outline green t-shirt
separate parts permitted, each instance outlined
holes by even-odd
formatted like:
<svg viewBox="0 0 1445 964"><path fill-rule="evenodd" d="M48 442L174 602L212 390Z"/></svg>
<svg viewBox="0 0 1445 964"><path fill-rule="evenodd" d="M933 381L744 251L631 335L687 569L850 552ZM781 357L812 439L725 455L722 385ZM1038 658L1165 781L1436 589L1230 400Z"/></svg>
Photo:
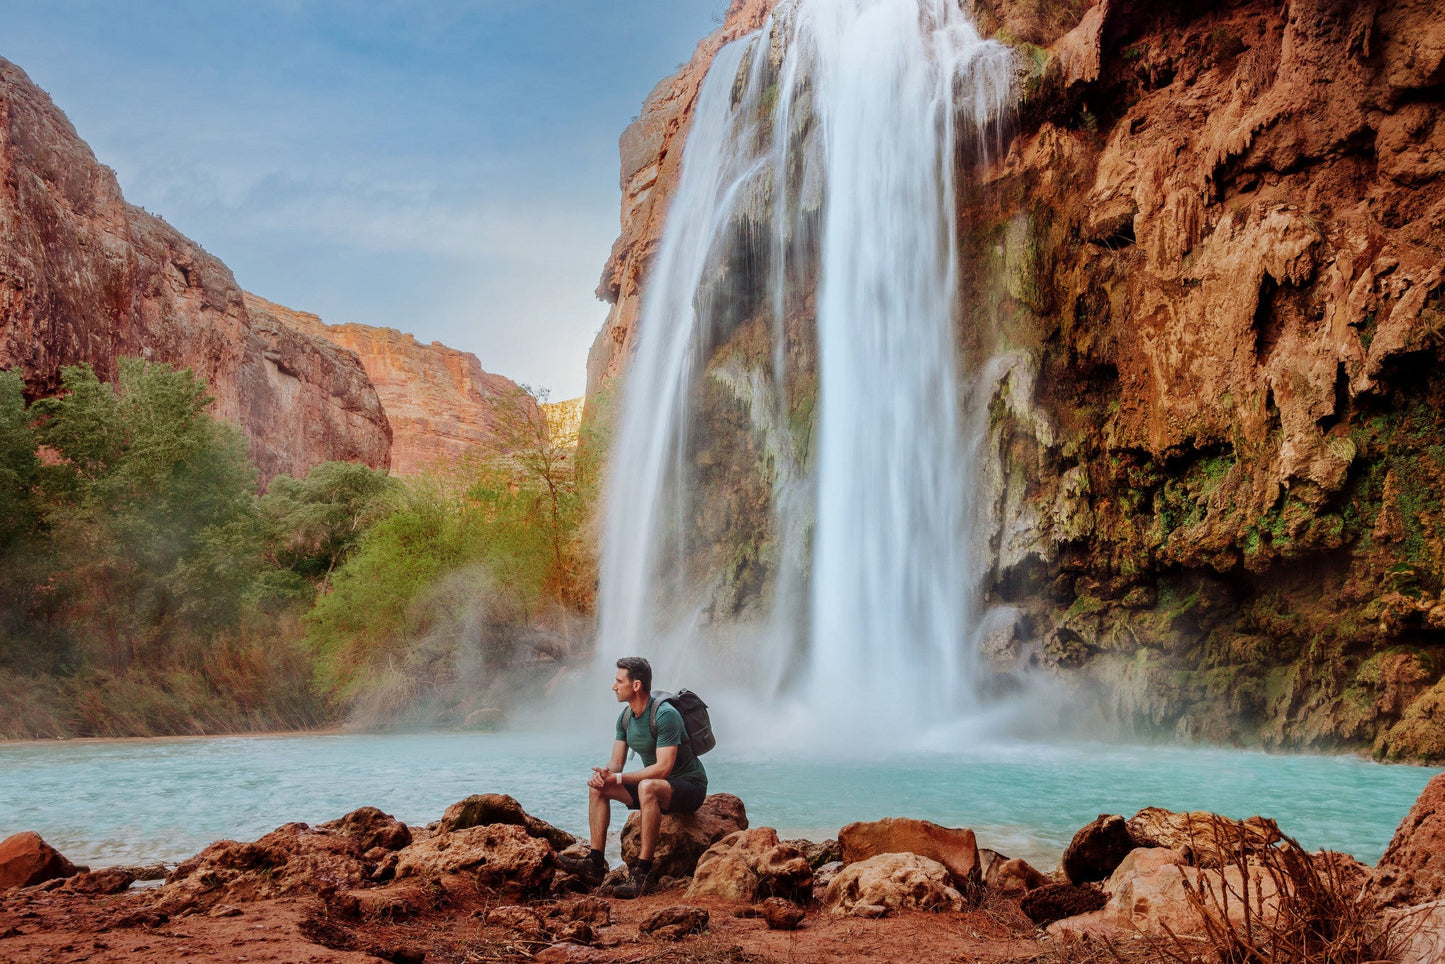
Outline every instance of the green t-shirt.
<svg viewBox="0 0 1445 964"><path fill-rule="evenodd" d="M646 767L656 764L656 747L678 746L680 751L669 778L690 780L707 787L707 776L701 762L686 744L685 728L681 714L673 705L664 702L658 706L656 715L657 737L654 742L649 721L651 705L638 717L631 718L631 708L624 708L619 716L616 729L616 739L625 741L641 758Z"/></svg>

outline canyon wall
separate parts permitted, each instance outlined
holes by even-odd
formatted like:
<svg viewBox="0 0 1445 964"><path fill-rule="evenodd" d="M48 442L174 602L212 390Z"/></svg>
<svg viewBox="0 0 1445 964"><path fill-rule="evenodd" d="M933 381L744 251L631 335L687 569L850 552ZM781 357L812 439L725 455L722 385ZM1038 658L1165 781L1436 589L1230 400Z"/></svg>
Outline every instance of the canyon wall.
<svg viewBox="0 0 1445 964"><path fill-rule="evenodd" d="M542 417L532 396L510 379L484 371L476 356L435 342L424 346L411 335L393 329L354 324L326 324L316 314L294 311L246 292L244 305L253 318L353 352L375 388L392 429L391 470L394 475L414 474L437 462L454 462L477 447L515 447L518 427L531 425Z"/></svg>
<svg viewBox="0 0 1445 964"><path fill-rule="evenodd" d="M1368 748L1384 759L1445 760L1445 348L1445 121L1445 19L1425 0L1149 5L1133 0L975 1L978 26L1018 51L1021 104L990 152L959 152L960 347L974 373L971 404L988 408L982 479L985 508L977 524L992 563L983 591L994 612L984 647L999 676L1043 670L1066 682L1124 730L1284 748ZM723 42L760 26L772 4L738 2L689 63L655 90L622 140L623 230L598 291L615 305L589 359L589 407L606 399L636 344L639 300L677 170L691 106L710 59ZM707 429L734 433L710 444L708 470L719 500L767 501L769 468L757 456L764 427L719 403ZM709 349L711 384L755 384L768 377L767 325L741 322L729 343ZM725 558L748 546L753 569L768 563L752 522L726 532ZM808 435L813 394L793 391L795 421ZM762 583L755 573L730 580L743 596ZM790 344L793 366L806 370L810 349Z"/></svg>
<svg viewBox="0 0 1445 964"><path fill-rule="evenodd" d="M265 317L252 317L229 268L163 221L125 201L113 172L99 163L60 110L14 65L0 58L0 368L19 368L31 398L57 390L62 366L89 362L103 379L113 380L119 357L135 356L188 368L209 382L215 415L241 425L263 480L283 472L299 476L322 461L347 460L385 469L389 464L392 433L372 382L353 353Z"/></svg>

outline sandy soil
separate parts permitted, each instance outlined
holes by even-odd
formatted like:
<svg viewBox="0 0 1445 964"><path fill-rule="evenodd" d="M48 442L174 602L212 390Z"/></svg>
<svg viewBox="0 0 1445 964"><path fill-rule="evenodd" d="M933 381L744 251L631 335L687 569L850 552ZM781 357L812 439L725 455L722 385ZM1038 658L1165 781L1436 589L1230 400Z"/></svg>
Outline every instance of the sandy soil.
<svg viewBox="0 0 1445 964"><path fill-rule="evenodd" d="M760 918L736 916L745 906L717 900L685 901L682 889L653 894L636 901L611 900L612 925L597 928L595 946L553 945L486 923L487 913L504 902L457 877L437 885L430 906L368 916L313 897L276 899L168 919L149 911L146 891L98 897L51 892L14 892L0 900L0 961L16 964L211 962L375 962L450 964L536 960L566 962L733 962L737 964L886 961L951 962L1083 962L1093 954L1063 954L1036 939L1036 931L1012 901L996 901L960 914L907 913L878 920L835 917L812 907L798 931L773 931ZM708 929L673 943L640 935L637 925L653 911L686 902L709 911ZM553 904L541 901L527 905L543 913Z"/></svg>

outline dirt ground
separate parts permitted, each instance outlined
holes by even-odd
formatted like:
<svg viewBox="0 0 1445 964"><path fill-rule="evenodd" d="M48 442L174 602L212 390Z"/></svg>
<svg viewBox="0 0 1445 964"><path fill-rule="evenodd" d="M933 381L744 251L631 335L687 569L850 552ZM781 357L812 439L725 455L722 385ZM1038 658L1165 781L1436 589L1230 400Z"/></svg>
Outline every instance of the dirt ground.
<svg viewBox="0 0 1445 964"><path fill-rule="evenodd" d="M0 900L0 962L7 964L254 962L361 964L380 960L408 964L479 964L483 962L707 962L711 964L798 964L865 961L1072 964L1114 959L1101 948L1064 948L1043 940L1012 901L995 900L963 913L934 914L911 912L874 920L834 916L813 906L797 931L770 930L762 918L742 916L747 906L711 899L687 901L681 889L652 894L636 901L610 900L611 925L597 927L592 946L538 940L486 921L488 913L506 901L477 890L474 884L455 878L437 885L430 904L369 913L341 900L309 896L217 907L208 913L166 918L149 909L148 892L139 889L112 896L91 896L53 892L14 892ZM682 902L706 909L710 918L701 933L670 941L640 935L638 925L651 913ZM555 902L539 901L524 905L542 914L559 907Z"/></svg>

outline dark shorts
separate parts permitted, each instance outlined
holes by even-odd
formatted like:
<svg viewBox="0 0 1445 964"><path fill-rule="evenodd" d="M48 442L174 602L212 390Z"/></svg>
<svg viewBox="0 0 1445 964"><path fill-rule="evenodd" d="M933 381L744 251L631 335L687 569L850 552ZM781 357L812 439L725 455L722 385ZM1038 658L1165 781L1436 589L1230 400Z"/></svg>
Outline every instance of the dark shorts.
<svg viewBox="0 0 1445 964"><path fill-rule="evenodd" d="M671 804L661 812L683 814L695 812L702 804L706 795L706 786L693 781L668 777L667 781L672 790ZM636 785L625 785L629 798L626 807L632 811L640 808Z"/></svg>

